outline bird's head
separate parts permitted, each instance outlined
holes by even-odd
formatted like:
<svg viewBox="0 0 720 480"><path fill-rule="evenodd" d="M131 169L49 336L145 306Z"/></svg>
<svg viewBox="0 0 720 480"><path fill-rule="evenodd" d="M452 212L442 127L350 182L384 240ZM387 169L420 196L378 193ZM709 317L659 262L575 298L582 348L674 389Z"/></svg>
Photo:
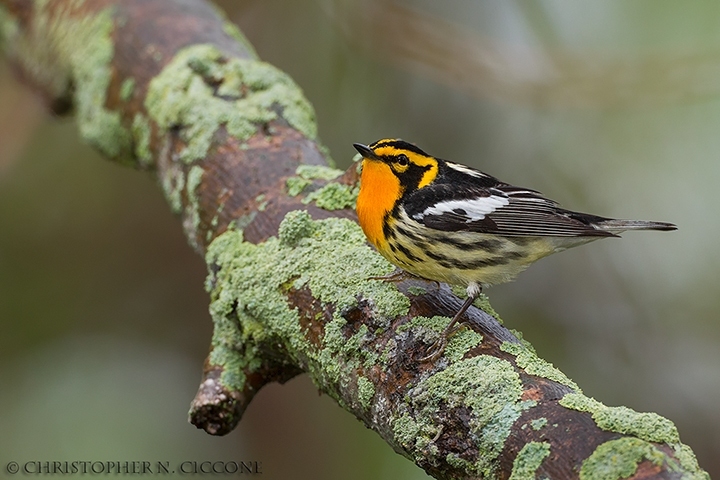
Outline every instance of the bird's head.
<svg viewBox="0 0 720 480"><path fill-rule="evenodd" d="M406 194L430 184L436 177L438 172L438 159L426 153L416 146L400 139L382 139L367 146L362 144L354 144L355 149L363 156L363 177L375 182L381 180L385 183L397 183L403 194Z"/></svg>

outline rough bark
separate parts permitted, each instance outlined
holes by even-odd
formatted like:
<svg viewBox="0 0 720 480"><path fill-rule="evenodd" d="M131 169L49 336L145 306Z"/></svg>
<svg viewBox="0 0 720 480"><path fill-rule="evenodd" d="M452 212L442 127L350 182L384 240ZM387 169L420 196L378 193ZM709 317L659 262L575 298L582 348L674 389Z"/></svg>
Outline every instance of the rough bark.
<svg viewBox="0 0 720 480"><path fill-rule="evenodd" d="M9 59L56 113L76 112L81 136L111 158L142 169L154 170L173 210L181 215L190 244L208 260L208 281L215 331L201 386L191 406L190 422L214 435L233 430L255 393L266 384L307 372L316 385L380 435L397 451L437 478L707 478L669 420L623 407L607 407L585 396L571 380L534 354L531 346L503 327L486 301L467 312L468 328L453 336L443 356L433 362L419 361L461 302L446 286L414 279L392 284L368 279L393 268L367 245L350 209L357 190L355 169L341 174L325 166L329 160L316 137L312 108L288 76L259 61L242 34L202 0L0 0L0 40Z"/></svg>

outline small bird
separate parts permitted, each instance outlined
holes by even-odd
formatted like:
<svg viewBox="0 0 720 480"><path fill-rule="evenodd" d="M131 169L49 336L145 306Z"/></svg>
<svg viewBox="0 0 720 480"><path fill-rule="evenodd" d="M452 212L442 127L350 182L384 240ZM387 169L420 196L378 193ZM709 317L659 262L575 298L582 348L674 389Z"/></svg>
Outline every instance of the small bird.
<svg viewBox="0 0 720 480"><path fill-rule="evenodd" d="M382 139L368 146L355 143L354 148L363 156L359 195L356 208L360 225L368 239L385 258L405 272L433 281L465 286L468 297L424 360L434 358L440 355L460 318L479 295L483 287L510 281L532 263L548 255L601 238L614 237L626 230L676 230L672 223L631 220L619 220L567 210L535 190L510 185L476 169L429 155L415 145L399 139ZM382 277L390 280L398 275Z"/></svg>

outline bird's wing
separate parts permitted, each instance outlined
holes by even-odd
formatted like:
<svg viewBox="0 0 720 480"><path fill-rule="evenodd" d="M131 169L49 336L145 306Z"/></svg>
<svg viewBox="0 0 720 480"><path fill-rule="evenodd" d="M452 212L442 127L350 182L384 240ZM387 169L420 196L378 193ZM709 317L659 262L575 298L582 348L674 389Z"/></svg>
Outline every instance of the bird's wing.
<svg viewBox="0 0 720 480"><path fill-rule="evenodd" d="M563 237L586 236L614 236L610 232L594 228L593 224L607 219L569 211L561 208L558 203L546 198L536 191L509 185L498 181L494 186L479 186L468 184L453 185L448 183L432 184L411 193L402 204L409 217L429 228L445 231L468 231L506 236L546 236Z"/></svg>

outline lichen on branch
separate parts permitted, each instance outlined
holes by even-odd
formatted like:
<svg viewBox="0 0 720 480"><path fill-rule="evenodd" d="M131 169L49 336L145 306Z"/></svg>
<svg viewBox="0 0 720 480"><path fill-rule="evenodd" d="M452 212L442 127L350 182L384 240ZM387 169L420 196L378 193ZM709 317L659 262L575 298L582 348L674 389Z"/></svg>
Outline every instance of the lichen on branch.
<svg viewBox="0 0 720 480"><path fill-rule="evenodd" d="M229 58L214 45L205 44L191 46L178 52L169 64L150 83L145 105L149 115L163 131L177 127L186 146L179 154L181 161L188 163L205 158L213 136L220 126L224 125L228 133L242 142L247 140L258 131L258 127L278 118L277 110L290 125L310 139L315 139L317 135L314 110L290 77L271 65L255 59Z"/></svg>

